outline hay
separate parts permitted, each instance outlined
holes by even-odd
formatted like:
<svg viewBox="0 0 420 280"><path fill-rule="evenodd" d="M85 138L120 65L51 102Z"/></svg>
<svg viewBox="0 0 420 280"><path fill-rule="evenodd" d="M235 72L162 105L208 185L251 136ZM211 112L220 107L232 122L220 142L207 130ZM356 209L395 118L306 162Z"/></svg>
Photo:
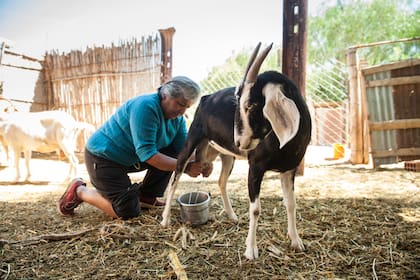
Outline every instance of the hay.
<svg viewBox="0 0 420 280"><path fill-rule="evenodd" d="M305 252L297 253L290 248L290 241L287 237L287 223L285 210L281 204L278 177L275 173L267 174L262 190L262 210L257 235L260 257L255 261L249 261L243 257L248 226L248 205L247 192L243 185L244 181L233 176L230 187L232 204L239 218L238 224L228 220L225 214L215 180L206 181L206 191L212 191L209 223L194 227L182 224L178 205L174 202L170 228L160 227L161 210L144 211L140 217L127 221L111 220L91 206L83 204L77 209L75 218L60 217L56 212L54 204L64 188L37 196L27 196L32 201L14 200L0 202L0 237L1 241L0 260L0 279L180 279L186 275L192 279L420 279L420 196L419 175L399 169L375 171L345 165L333 166L310 166L305 169L305 176L296 178L297 194L297 226L306 248ZM198 180L184 180L177 193L203 188L203 183Z"/></svg>

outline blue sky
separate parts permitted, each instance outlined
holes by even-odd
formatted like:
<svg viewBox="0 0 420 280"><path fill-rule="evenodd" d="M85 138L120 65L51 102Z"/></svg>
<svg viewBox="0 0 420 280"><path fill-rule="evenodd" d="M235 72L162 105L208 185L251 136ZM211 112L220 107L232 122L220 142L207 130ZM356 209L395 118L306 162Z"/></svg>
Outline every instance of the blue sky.
<svg viewBox="0 0 420 280"><path fill-rule="evenodd" d="M28 55L42 58L45 52L52 49L67 52L74 49L83 50L94 45L105 45L145 35L153 35L158 29L175 27L174 44L173 75L186 75L200 81L212 67L222 64L231 54L233 50L240 50L244 47L252 47L258 42L280 44L282 37L282 0L164 0L23 0L0 0L0 37L13 41L13 49ZM319 1L309 0L310 12L316 9L312 4L322 5L331 1Z"/></svg>

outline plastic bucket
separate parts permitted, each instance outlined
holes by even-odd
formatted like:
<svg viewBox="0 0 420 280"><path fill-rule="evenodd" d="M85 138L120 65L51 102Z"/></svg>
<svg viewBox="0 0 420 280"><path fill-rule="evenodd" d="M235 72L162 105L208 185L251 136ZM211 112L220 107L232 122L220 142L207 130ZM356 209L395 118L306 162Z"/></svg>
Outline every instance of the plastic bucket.
<svg viewBox="0 0 420 280"><path fill-rule="evenodd" d="M342 144L334 144L333 147L333 158L336 159L340 159L344 157L345 150L344 149L344 145Z"/></svg>
<svg viewBox="0 0 420 280"><path fill-rule="evenodd" d="M179 203L181 210L181 218L184 223L189 223L192 225L199 225L204 224L208 221L209 215L209 209L210 197L209 193L199 191L193 192L183 194L178 197L177 202Z"/></svg>

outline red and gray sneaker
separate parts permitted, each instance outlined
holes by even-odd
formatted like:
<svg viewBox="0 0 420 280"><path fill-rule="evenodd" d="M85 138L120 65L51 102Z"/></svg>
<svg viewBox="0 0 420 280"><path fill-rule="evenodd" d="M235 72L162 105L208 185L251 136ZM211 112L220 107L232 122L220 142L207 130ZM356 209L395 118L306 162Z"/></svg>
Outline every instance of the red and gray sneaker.
<svg viewBox="0 0 420 280"><path fill-rule="evenodd" d="M157 209L165 207L165 202L158 199L159 198L153 197L145 197L141 196L139 200L140 202L140 207L143 209Z"/></svg>
<svg viewBox="0 0 420 280"><path fill-rule="evenodd" d="M86 186L86 183L80 178L76 178L71 181L68 185L67 189L66 190L60 199L57 204L57 208L61 215L65 216L74 215L74 209L83 202L77 195L76 191L79 186L84 185Z"/></svg>

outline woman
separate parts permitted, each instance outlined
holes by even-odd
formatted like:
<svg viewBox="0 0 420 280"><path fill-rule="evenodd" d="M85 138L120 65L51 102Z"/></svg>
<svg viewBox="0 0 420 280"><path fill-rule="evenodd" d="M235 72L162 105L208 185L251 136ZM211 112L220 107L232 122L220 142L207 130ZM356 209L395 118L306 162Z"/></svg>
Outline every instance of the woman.
<svg viewBox="0 0 420 280"><path fill-rule="evenodd" d="M127 219L139 216L141 208L163 207L165 203L157 198L163 196L172 173L176 167L176 157L182 148L187 137L187 128L183 114L198 99L200 92L199 86L189 78L178 75L161 86L156 93L138 96L127 101L88 139L85 150L85 163L92 184L95 188L87 188L85 182L80 178L74 179L69 185L58 203L58 209L61 214L66 216L74 214L74 209L84 201L98 208L113 218ZM186 173L192 177L196 177L202 172L200 163L192 160L187 164ZM127 173L147 170L142 183L132 183Z"/></svg>

